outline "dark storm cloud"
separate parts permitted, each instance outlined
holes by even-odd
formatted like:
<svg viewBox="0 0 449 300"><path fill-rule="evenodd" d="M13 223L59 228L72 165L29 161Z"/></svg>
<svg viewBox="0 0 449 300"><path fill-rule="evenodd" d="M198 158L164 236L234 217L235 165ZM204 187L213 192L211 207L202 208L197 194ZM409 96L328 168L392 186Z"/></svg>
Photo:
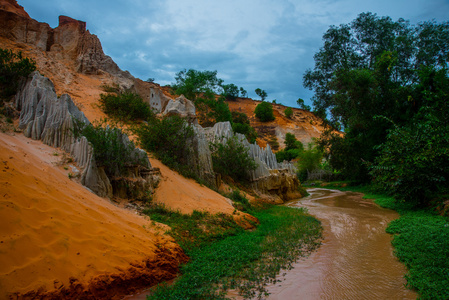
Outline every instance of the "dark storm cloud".
<svg viewBox="0 0 449 300"><path fill-rule="evenodd" d="M394 21L401 17L415 23L435 18L438 22L447 21L449 14L449 0L389 0L369 1L347 0L239 0L219 1L197 0L136 0L132 1L118 0L18 0L30 16L53 27L57 26L58 15L66 15L86 22L90 32L99 36L106 54L112 57L122 69L130 71L134 76L144 79L151 78L163 85L173 83L175 73L183 69L216 70L225 83L233 83L246 89L250 96L257 98L253 90L258 87L267 91L269 100L275 99L282 104L294 106L299 96L308 102L313 93L302 87L302 77L306 69L314 67L313 56L322 45L322 34L331 26L351 22L359 13L370 11L382 16L389 15Z"/></svg>

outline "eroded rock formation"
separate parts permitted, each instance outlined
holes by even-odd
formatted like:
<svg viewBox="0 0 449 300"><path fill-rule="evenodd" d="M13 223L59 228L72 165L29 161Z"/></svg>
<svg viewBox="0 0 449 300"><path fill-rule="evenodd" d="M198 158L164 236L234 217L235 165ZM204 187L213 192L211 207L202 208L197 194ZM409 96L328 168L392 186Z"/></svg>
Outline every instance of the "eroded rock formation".
<svg viewBox="0 0 449 300"><path fill-rule="evenodd" d="M276 203L281 203L292 199L301 197L298 191L299 181L296 175L296 168L293 164L288 162L278 163L275 155L271 150L268 144L266 148L262 148L255 144L250 144L244 135L233 132L230 122L220 122L209 128L205 128L206 137L209 142L224 142L229 138L235 136L248 150L249 155L254 159L257 165L256 169L250 173L251 184L255 192L259 193L260 197Z"/></svg>
<svg viewBox="0 0 449 300"><path fill-rule="evenodd" d="M92 148L85 137L76 138L73 133L75 119L87 125L91 123L74 104L69 95L65 94L60 97L56 95L53 83L47 78L35 71L24 84L16 96L15 106L20 112L19 128L23 130L25 136L37 140L41 140L46 144L53 147L59 147L71 154L82 169L81 183L101 197L112 197L114 192L111 182L103 168L97 166ZM139 161L140 168L131 163L126 174L120 174L117 170L113 172L115 186L120 186L120 182L126 182L130 177L134 184L123 184L128 187L132 187L125 193L139 195L145 191L152 191L158 181L158 177L150 172L151 166L146 153L142 150L134 147L126 135L122 133L121 140L124 145L133 147L132 154L133 161ZM120 188L117 193L123 194L124 189Z"/></svg>

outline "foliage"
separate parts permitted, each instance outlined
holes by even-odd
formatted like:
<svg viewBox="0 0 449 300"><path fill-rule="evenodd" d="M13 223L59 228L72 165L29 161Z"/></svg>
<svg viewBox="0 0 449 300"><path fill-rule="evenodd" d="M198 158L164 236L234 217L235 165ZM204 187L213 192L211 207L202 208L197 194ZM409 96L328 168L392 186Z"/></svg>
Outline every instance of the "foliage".
<svg viewBox="0 0 449 300"><path fill-rule="evenodd" d="M278 162L282 162L285 161L283 160L290 161L300 156L303 151L304 151L304 147L302 143L296 139L295 135L294 135L290 133L286 133L285 139L284 143L286 147L282 150L276 152L276 158Z"/></svg>
<svg viewBox="0 0 449 300"><path fill-rule="evenodd" d="M303 181L307 180L308 171L312 171L320 168L323 158L323 153L320 148L315 146L314 144L310 143L307 148L303 151L299 153L298 160L298 170L297 174L299 181Z"/></svg>
<svg viewBox="0 0 449 300"><path fill-rule="evenodd" d="M76 120L74 122L74 132L75 136L85 136L94 149L95 160L98 167L104 167L106 174L113 176L122 173L126 166L142 164L133 154L134 146L133 142L128 143L124 142L124 134L118 127L107 125L106 120L104 120L94 125L89 123L88 125Z"/></svg>
<svg viewBox="0 0 449 300"><path fill-rule="evenodd" d="M193 211L193 214L182 214L168 209L161 205L151 205L142 212L149 216L151 220L169 225L171 228L169 234L174 237L177 243L186 251L190 251L197 248L202 247L223 239L228 236L235 235L243 230L237 225L232 216L223 214L212 215L206 212Z"/></svg>
<svg viewBox="0 0 449 300"><path fill-rule="evenodd" d="M275 276L283 269L292 269L292 263L300 257L306 257L319 246L321 234L320 222L308 215L305 210L280 206L275 206L253 213L261 221L256 230L248 231L240 231L234 236L229 236L224 239L200 248L187 251L191 261L181 268L182 275L171 285L160 285L148 299L225 299L227 289L238 289L245 298L264 296L266 292L265 287L267 283L275 281ZM167 222L173 229L174 226Z"/></svg>
<svg viewBox="0 0 449 300"><path fill-rule="evenodd" d="M299 141L296 138L294 134L290 133L286 133L285 138L284 144L286 145L285 150L296 149L298 149L303 150L304 148L303 144Z"/></svg>
<svg viewBox="0 0 449 300"><path fill-rule="evenodd" d="M309 111L311 110L311 107L309 105L305 105L305 103L303 99L299 98L298 97L297 103L300 108L304 110Z"/></svg>
<svg viewBox="0 0 449 300"><path fill-rule="evenodd" d="M177 170L182 170L183 167L186 167L190 149L188 145L189 140L193 137L193 128L182 118L178 116L171 116L161 119L153 119L147 124L142 124L133 129L142 148L155 154L155 156L168 166Z"/></svg>
<svg viewBox="0 0 449 300"><path fill-rule="evenodd" d="M232 121L233 123L248 124L249 126L250 122L248 116L246 114L241 112L234 111L230 114L232 114Z"/></svg>
<svg viewBox="0 0 449 300"><path fill-rule="evenodd" d="M290 119L291 119L292 115L293 117L293 112L292 108L288 107L287 107L284 111L285 116Z"/></svg>
<svg viewBox="0 0 449 300"><path fill-rule="evenodd" d="M151 108L148 103L144 102L142 98L138 94L128 91L123 92L102 94L100 96L100 105L102 109L107 115L111 116L120 120L141 120L148 121L155 116L154 115Z"/></svg>
<svg viewBox="0 0 449 300"><path fill-rule="evenodd" d="M232 114L232 128L235 133L240 133L245 135L247 139L250 143L254 143L255 142L257 137L257 133L254 128L250 126L250 122L247 115L244 113L237 112L233 111Z"/></svg>
<svg viewBox="0 0 449 300"><path fill-rule="evenodd" d="M387 232L395 235L392 244L395 249L395 253L399 260L405 264L409 270L406 276L408 287L416 290L420 295L420 299L445 299L449 298L449 279L447 275L449 270L449 219L424 211L411 211L402 215L400 219L392 221L387 228Z"/></svg>
<svg viewBox="0 0 449 300"><path fill-rule="evenodd" d="M266 99L267 95L266 91L259 88L257 88L256 87L255 92L260 98L261 96L261 100L264 101Z"/></svg>
<svg viewBox="0 0 449 300"><path fill-rule="evenodd" d="M36 70L36 63L31 59L23 57L22 52L15 53L11 50L7 49L0 49L0 105L3 99L7 99L16 93L18 88L19 82L21 78L26 77L32 72Z"/></svg>
<svg viewBox="0 0 449 300"><path fill-rule="evenodd" d="M421 83L426 81L422 69L428 68L446 73L449 54L449 23L427 22L413 26L402 18L395 22L388 17L380 17L371 13L361 13L352 23L330 27L323 37L324 45L315 56L315 69L306 71L303 84L316 92L313 98L314 110L325 118L327 111L330 115L328 122L336 129L344 129L345 133L343 137L328 132L322 136L320 145L329 151L329 157L332 167L351 179L366 181L370 179L366 162L373 162L380 153L380 148L374 146L385 143L388 133L393 127L393 123L400 127L412 125L415 116L426 103L424 94L432 90L431 81L426 91ZM382 116L385 118L373 118L373 116Z"/></svg>
<svg viewBox="0 0 449 300"><path fill-rule="evenodd" d="M239 95L239 89L236 85L231 83L232 84L224 84L222 85L223 91L223 96L228 100L235 100Z"/></svg>
<svg viewBox="0 0 449 300"><path fill-rule="evenodd" d="M239 142L236 136L229 138L223 143L219 142L209 144L212 154L212 159L214 171L224 176L228 176L237 181L248 181L250 171L255 170L257 166L253 159L249 155L249 149Z"/></svg>
<svg viewBox="0 0 449 300"><path fill-rule="evenodd" d="M233 201L233 206L237 209L244 212L250 212L252 211L252 207L245 195L238 190L234 190L233 192L226 196Z"/></svg>
<svg viewBox="0 0 449 300"><path fill-rule="evenodd" d="M200 71L189 69L188 71L184 70L181 71L176 74L176 84L172 84L172 90L179 95L183 94L187 98L193 101L197 110L200 124L205 127L212 126L217 122L231 121L231 115L228 104L225 101L226 98L233 99L238 96L238 88L233 84L224 85L222 79L217 78L217 71ZM222 94L217 100L215 94Z"/></svg>
<svg viewBox="0 0 449 300"><path fill-rule="evenodd" d="M175 94L179 95L183 94L187 98L195 102L198 97L209 99L213 99L215 94L219 94L222 90L221 86L224 80L217 78L217 71L199 71L192 69L187 70L185 69L177 73L175 79L176 83L171 86Z"/></svg>
<svg viewBox="0 0 449 300"><path fill-rule="evenodd" d="M257 105L255 109L255 113L256 117L260 119L263 122L273 121L275 118L273 111L272 104L268 102L261 102L261 103Z"/></svg>
<svg viewBox="0 0 449 300"><path fill-rule="evenodd" d="M242 87L240 87L240 91L241 97L247 97L248 94L246 90Z"/></svg>

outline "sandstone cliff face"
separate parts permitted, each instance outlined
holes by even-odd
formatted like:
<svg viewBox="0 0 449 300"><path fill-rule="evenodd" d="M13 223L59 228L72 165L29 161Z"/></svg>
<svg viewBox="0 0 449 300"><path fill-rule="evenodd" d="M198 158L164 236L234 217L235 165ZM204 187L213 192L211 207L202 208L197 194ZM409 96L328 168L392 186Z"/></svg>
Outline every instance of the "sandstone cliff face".
<svg viewBox="0 0 449 300"><path fill-rule="evenodd" d="M110 57L104 54L101 44L97 36L90 33L86 28L86 23L64 16L59 16L59 26L53 30L48 24L39 22L30 18L27 14L18 14L18 10L2 10L3 4L0 8L0 36L16 42L33 45L42 51L48 51L57 52L71 59L75 64L75 71L86 74L97 74L101 72L107 72L113 75L118 75L129 79L133 77L127 72L123 72Z"/></svg>

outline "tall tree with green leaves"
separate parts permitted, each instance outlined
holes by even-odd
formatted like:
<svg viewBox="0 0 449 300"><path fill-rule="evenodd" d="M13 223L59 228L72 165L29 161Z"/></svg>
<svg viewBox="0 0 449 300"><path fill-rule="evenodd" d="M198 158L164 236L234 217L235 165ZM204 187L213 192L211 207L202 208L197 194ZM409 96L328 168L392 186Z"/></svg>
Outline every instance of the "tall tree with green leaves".
<svg viewBox="0 0 449 300"><path fill-rule="evenodd" d="M399 126L406 124L419 110L424 103L412 95L415 86L419 81L419 71L424 66L431 66L437 70L447 68L449 56L449 24L430 22L414 25L402 19L395 21L388 17L380 17L371 13L362 13L351 23L330 27L323 37L324 45L314 57L315 65L314 70L307 70L304 76L304 86L316 92L313 98L314 111L323 117L327 117L328 123L337 129L343 129L345 133L344 137L327 133L321 140L320 144L328 149L333 167L341 171L349 178L369 181L368 170L364 162L373 161L380 151L375 146L383 143L392 124L381 118L372 118L377 115L386 117Z"/></svg>
<svg viewBox="0 0 449 300"><path fill-rule="evenodd" d="M183 94L187 98L193 101L200 97L210 99L216 94L221 94L222 88L223 80L217 77L217 71L200 71L192 69L187 70L185 69L177 73L175 77L176 83L171 86L175 94L179 95Z"/></svg>
<svg viewBox="0 0 449 300"><path fill-rule="evenodd" d="M261 97L262 102L263 101L265 100L267 96L267 92L266 91L259 88L257 88L256 87L255 92L259 97Z"/></svg>

